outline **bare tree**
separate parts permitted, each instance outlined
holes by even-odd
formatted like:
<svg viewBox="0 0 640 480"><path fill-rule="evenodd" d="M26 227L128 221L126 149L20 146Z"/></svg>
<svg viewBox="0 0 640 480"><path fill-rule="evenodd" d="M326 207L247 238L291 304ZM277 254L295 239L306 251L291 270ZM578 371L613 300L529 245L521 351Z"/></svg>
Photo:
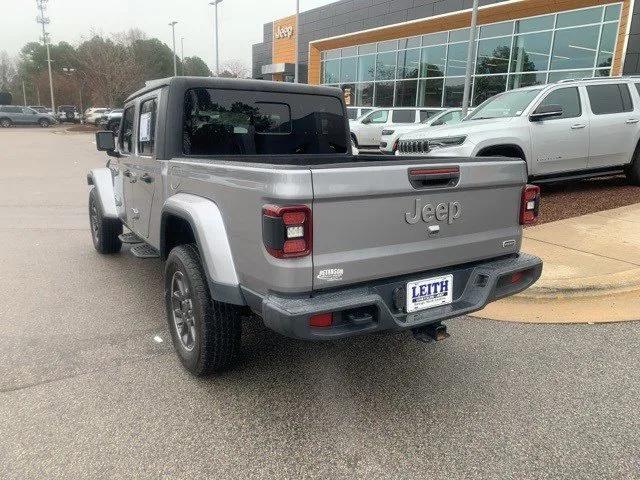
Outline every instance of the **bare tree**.
<svg viewBox="0 0 640 480"><path fill-rule="evenodd" d="M9 90L17 74L16 65L13 59L8 55L6 51L2 51L0 54L0 90Z"/></svg>
<svg viewBox="0 0 640 480"><path fill-rule="evenodd" d="M242 61L238 60L229 60L221 65L220 77L237 78L248 78L249 69Z"/></svg>
<svg viewBox="0 0 640 480"><path fill-rule="evenodd" d="M130 53L126 46L100 36L94 36L92 39L81 44L78 49L78 61L85 81L92 96L91 100L96 104L108 106L120 105L126 96L143 84L144 75L137 61Z"/></svg>

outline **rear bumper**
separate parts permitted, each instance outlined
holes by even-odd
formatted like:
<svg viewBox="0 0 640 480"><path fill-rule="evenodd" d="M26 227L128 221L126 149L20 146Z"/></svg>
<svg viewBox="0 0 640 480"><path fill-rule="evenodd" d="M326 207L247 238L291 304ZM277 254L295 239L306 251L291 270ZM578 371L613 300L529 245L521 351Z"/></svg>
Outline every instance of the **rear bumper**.
<svg viewBox="0 0 640 480"><path fill-rule="evenodd" d="M525 253L493 260L376 281L354 287L319 293L309 296L288 296L269 294L261 299L261 313L265 326L288 337L311 340L337 339L354 335L387 330L399 330L419 327L479 310L489 302L523 291L537 281L542 271L542 261L537 257ZM451 304L408 314L405 310L405 291L407 282L447 274L453 274L453 300ZM333 324L329 327L310 327L309 318L314 314L333 312ZM517 282L512 283L512 273L524 272Z"/></svg>

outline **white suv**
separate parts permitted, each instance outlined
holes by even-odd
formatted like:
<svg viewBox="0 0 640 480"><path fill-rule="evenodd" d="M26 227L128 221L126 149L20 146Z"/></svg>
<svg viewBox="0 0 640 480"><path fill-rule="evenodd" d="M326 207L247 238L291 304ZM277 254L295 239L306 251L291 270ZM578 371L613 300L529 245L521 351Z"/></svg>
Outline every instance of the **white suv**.
<svg viewBox="0 0 640 480"><path fill-rule="evenodd" d="M382 131L379 149L384 154L388 154L392 155L396 153L399 138L403 135L410 132L431 128L443 125L448 125L458 123L462 120L462 108L450 108L436 114L417 124L398 125L384 128Z"/></svg>
<svg viewBox="0 0 640 480"><path fill-rule="evenodd" d="M391 126L395 125L418 124L443 110L442 108L389 107L391 108L378 108L354 120L349 120L352 144L360 149L374 149L378 151L382 130Z"/></svg>
<svg viewBox="0 0 640 480"><path fill-rule="evenodd" d="M619 77L572 80L512 90L492 97L480 105L459 124L441 127L434 131L417 131L400 136L397 155L427 154L431 156L462 157L485 156L504 156L521 158L526 161L530 179L539 181L561 178L580 178L624 171L633 183L640 184L640 150L638 146L640 135L640 78Z"/></svg>

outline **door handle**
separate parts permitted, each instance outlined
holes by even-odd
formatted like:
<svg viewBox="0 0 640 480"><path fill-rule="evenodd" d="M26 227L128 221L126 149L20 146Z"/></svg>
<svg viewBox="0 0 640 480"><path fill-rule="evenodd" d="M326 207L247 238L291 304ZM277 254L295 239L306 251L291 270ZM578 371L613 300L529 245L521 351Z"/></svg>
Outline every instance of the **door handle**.
<svg viewBox="0 0 640 480"><path fill-rule="evenodd" d="M140 177L140 180L148 184L152 183L153 181L153 177L146 173Z"/></svg>
<svg viewBox="0 0 640 480"><path fill-rule="evenodd" d="M578 129L582 129L586 127L586 124L575 124L571 126L571 129L575 129L574 130Z"/></svg>
<svg viewBox="0 0 640 480"><path fill-rule="evenodd" d="M639 122L640 122L640 119L632 118L629 119L625 121L626 124L635 124Z"/></svg>

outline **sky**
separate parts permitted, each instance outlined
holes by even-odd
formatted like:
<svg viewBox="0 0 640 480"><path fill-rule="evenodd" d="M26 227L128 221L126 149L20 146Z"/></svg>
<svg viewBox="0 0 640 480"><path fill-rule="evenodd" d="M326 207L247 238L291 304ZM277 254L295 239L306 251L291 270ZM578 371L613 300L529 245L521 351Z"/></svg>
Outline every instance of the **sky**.
<svg viewBox="0 0 640 480"><path fill-rule="evenodd" d="M208 5L209 0L48 0L49 30L53 44L63 40L75 45L94 32L108 34L139 28L150 37L156 37L171 47L172 41L170 21L176 20L176 51L180 56L180 38L184 36L184 56L198 55L213 69L214 61L213 7ZM251 63L251 45L262 41L263 23L295 13L295 0L224 0L218 6L220 33L220 63L229 60L240 60L249 68ZM41 35L40 25L35 22L37 13L35 0L0 0L0 51L5 50L11 56L17 55L21 47L29 41L38 41ZM300 10L305 11L336 0L300 0Z"/></svg>

